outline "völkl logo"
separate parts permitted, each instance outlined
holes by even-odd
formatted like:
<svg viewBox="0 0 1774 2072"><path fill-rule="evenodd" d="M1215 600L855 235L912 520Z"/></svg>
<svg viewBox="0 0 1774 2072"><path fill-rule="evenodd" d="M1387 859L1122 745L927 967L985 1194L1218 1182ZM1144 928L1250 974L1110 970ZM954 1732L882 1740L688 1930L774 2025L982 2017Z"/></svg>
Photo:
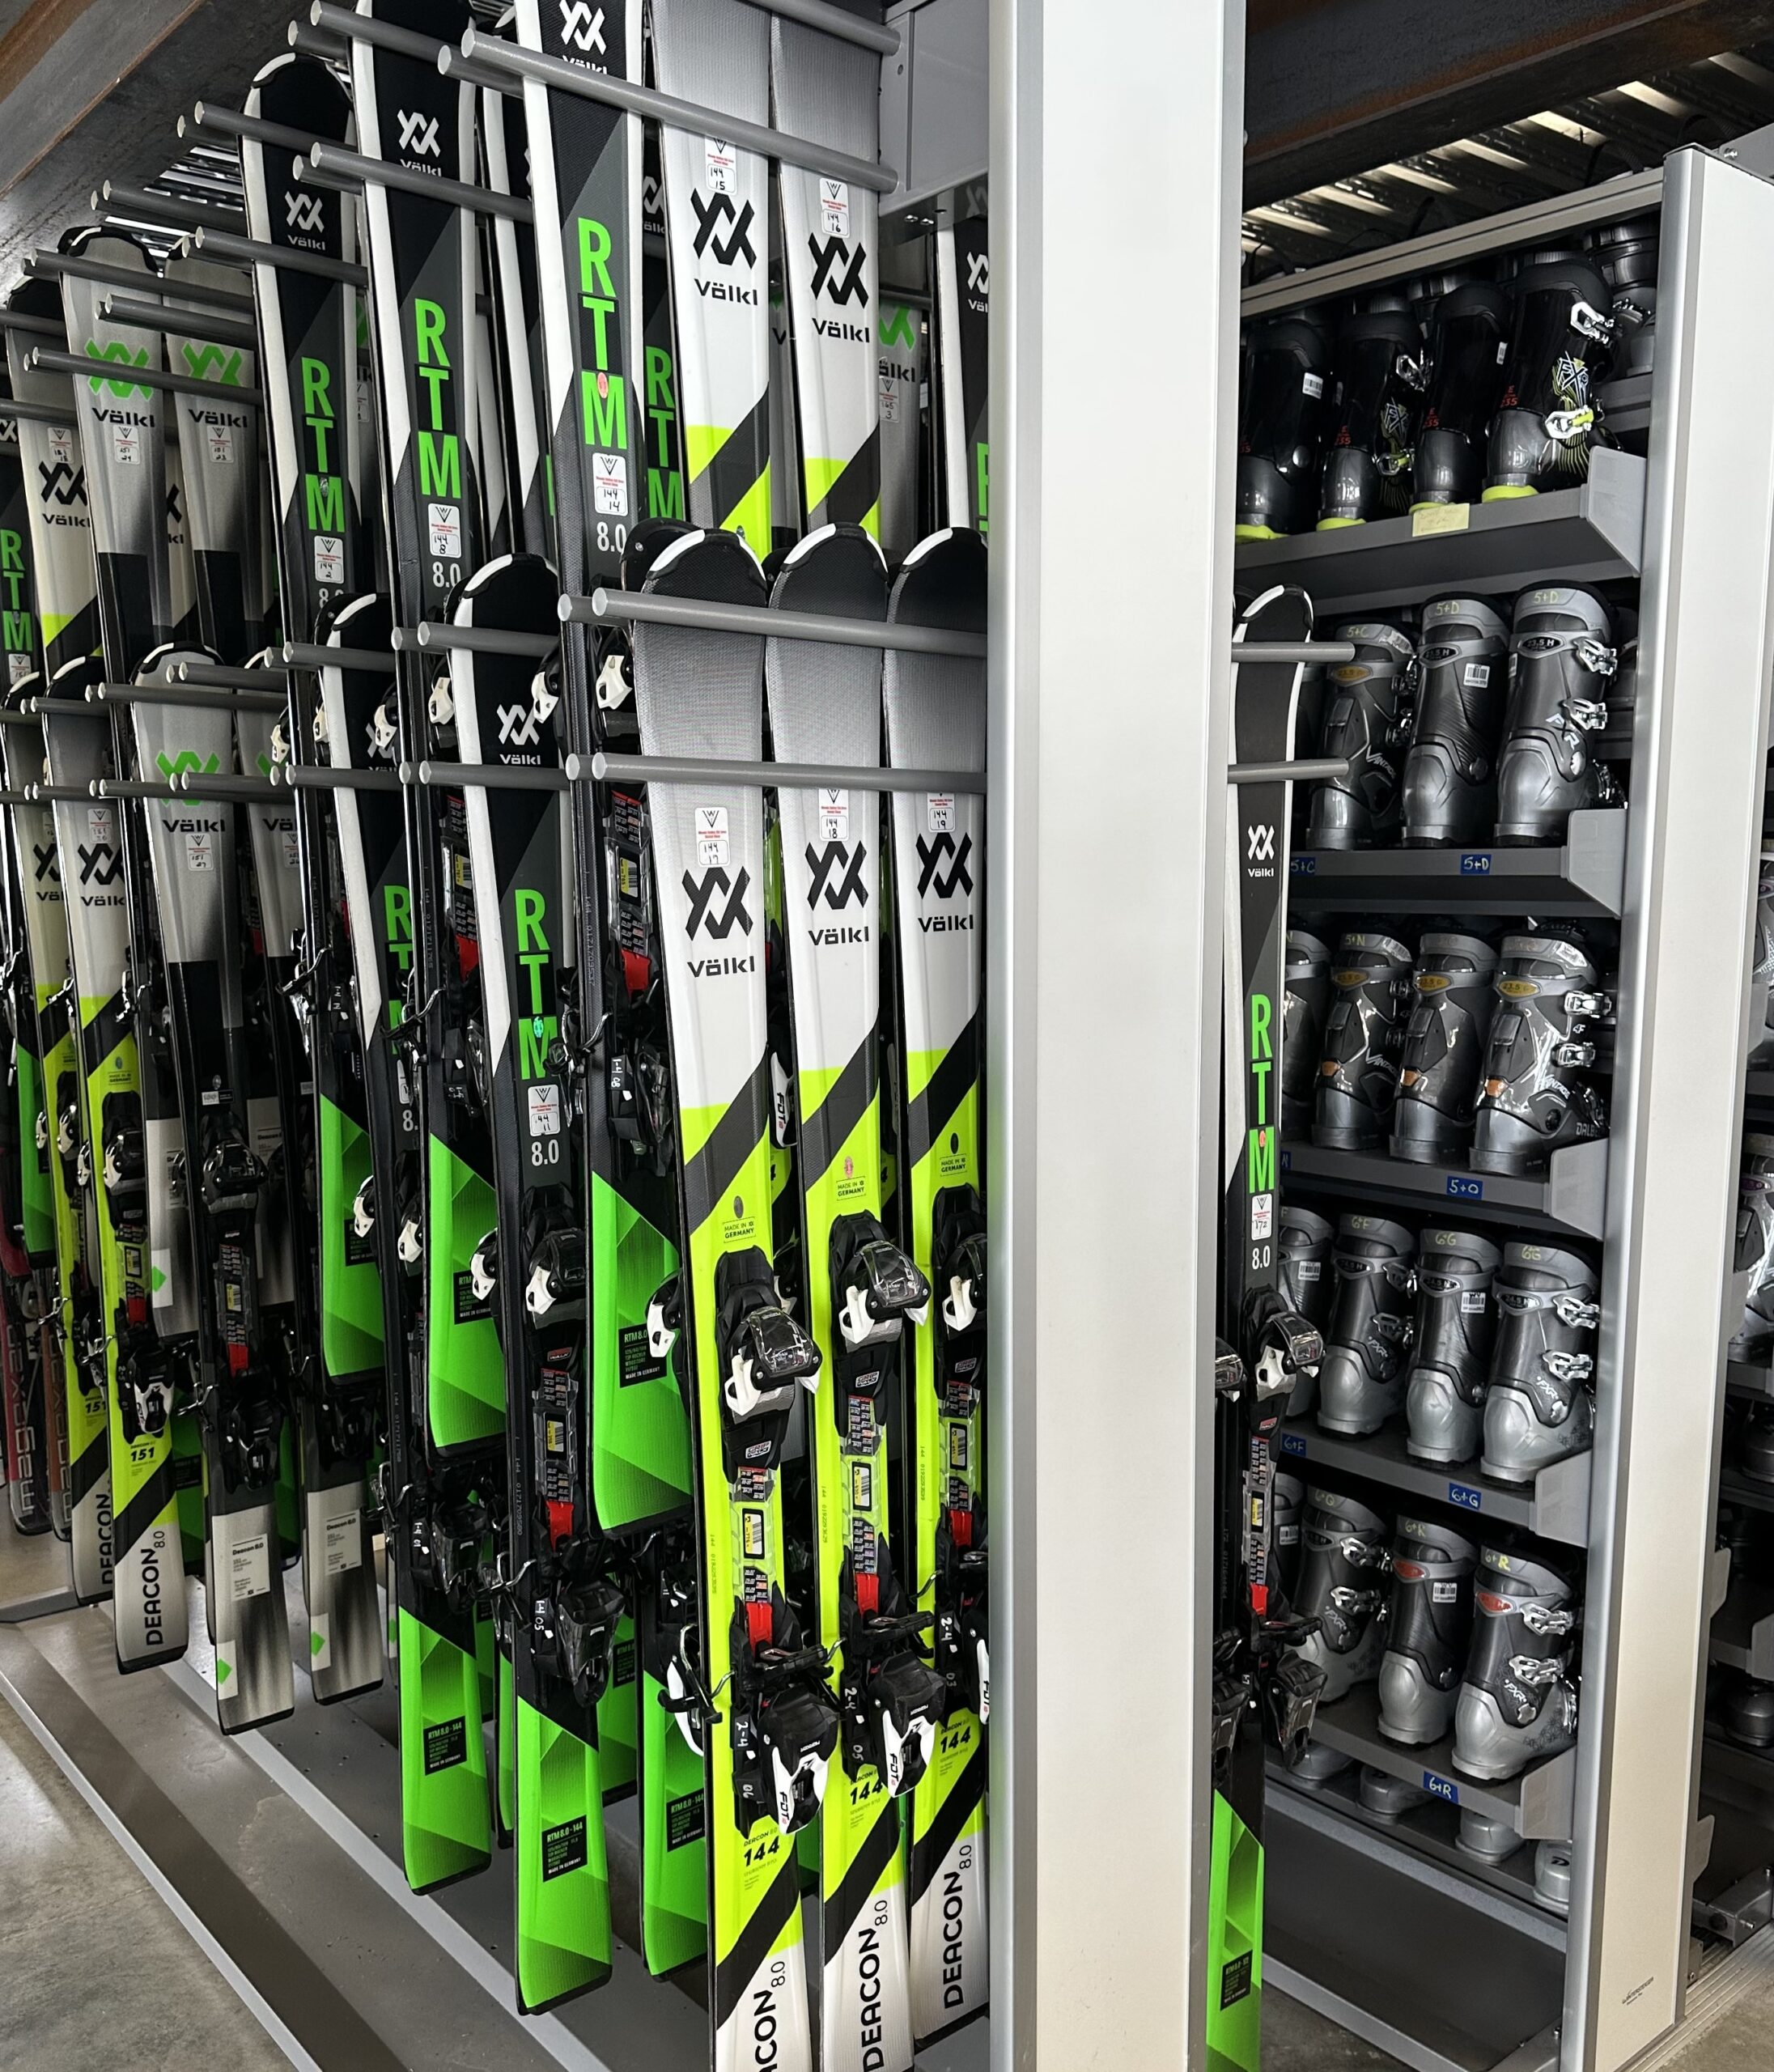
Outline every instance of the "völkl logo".
<svg viewBox="0 0 1774 2072"><path fill-rule="evenodd" d="M934 889L938 898L946 901L954 897L958 888L971 894L974 886L970 868L971 834L963 834L958 847L953 835L944 832L930 839L919 836L916 844L921 868L918 890L921 898ZM945 862L950 865L945 875L938 875Z"/></svg>
<svg viewBox="0 0 1774 2072"><path fill-rule="evenodd" d="M715 941L724 941L736 924L743 936L749 936L753 923L745 902L749 883L748 870L741 867L736 881L730 880L725 869L717 865L704 873L699 881L688 870L682 875L682 886L691 904L685 933L693 941L699 928ZM715 902L724 896L726 903L718 914L715 911Z"/></svg>

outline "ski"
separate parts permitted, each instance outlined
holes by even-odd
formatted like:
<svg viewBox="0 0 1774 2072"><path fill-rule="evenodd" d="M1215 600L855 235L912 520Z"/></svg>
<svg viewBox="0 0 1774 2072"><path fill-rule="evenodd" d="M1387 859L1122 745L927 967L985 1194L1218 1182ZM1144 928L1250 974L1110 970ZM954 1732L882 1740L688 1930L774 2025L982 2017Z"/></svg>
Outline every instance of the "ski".
<svg viewBox="0 0 1774 2072"><path fill-rule="evenodd" d="M938 230L936 237L938 424L943 506L950 524L970 526L986 537L989 529L989 450L987 411L989 332L990 257L985 218L970 214Z"/></svg>
<svg viewBox="0 0 1774 2072"><path fill-rule="evenodd" d="M898 566L926 531L921 485L925 448L921 400L926 380L927 340L922 311L893 292L884 291L876 321L879 437L881 459L879 540L891 566Z"/></svg>
<svg viewBox="0 0 1774 2072"><path fill-rule="evenodd" d="M1315 1373L1323 1351L1318 1328L1288 1308L1281 1273L1277 1214L1286 915L1290 850L1291 784L1272 778L1232 784L1225 881L1226 980L1220 1350L1216 1363L1216 1526L1212 1836L1209 1883L1207 2065L1259 2072L1263 1968L1264 1726L1290 1760L1304 1751L1323 1672L1284 1650L1306 1632L1270 1580L1275 1439L1296 1378ZM1232 736L1233 762L1272 765L1290 760L1302 662L1236 664ZM1304 592L1278 588L1263 594L1242 614L1233 640L1301 643L1310 639L1314 613Z"/></svg>
<svg viewBox="0 0 1774 2072"><path fill-rule="evenodd" d="M908 1427L914 1602L935 1616L934 1657L947 1692L943 1717L927 1764L912 1792L909 1841L910 1984L914 2037L919 2045L982 2013L987 2002L989 1945L985 1853L986 1726L990 1709L986 1498L984 1177L982 1139L984 810L982 791L893 794L892 825L899 1008L901 1208L909 1252L934 1291L929 1314L913 1332ZM883 675L888 762L896 767L984 771L986 692L983 662L889 648ZM906 558L889 597L889 619L980 635L985 630L986 553L977 533L953 529L923 541Z"/></svg>

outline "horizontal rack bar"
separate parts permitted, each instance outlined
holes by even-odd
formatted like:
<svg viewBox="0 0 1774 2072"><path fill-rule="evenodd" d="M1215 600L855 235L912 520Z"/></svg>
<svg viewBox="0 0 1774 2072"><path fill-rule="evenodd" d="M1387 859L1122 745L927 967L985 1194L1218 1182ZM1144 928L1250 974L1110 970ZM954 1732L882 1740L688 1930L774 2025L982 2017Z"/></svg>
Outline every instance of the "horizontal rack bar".
<svg viewBox="0 0 1774 2072"><path fill-rule="evenodd" d="M190 337L219 345L231 345L257 352L259 342L255 325L164 303L140 300L113 290L100 302L100 315L114 323L157 331L163 334Z"/></svg>
<svg viewBox="0 0 1774 2072"><path fill-rule="evenodd" d="M286 666L312 671L331 668L353 670L393 672L395 660L393 652L356 648L285 642L281 652Z"/></svg>
<svg viewBox="0 0 1774 2072"><path fill-rule="evenodd" d="M184 661L167 664L167 680L214 688L269 691L282 703L285 694L265 681L267 677L282 677L287 672L279 664L248 668L233 668L201 662Z"/></svg>
<svg viewBox="0 0 1774 2072"><path fill-rule="evenodd" d="M898 31L866 21L824 0L749 0L749 3L772 16L800 23L885 57L897 56L902 45Z"/></svg>
<svg viewBox="0 0 1774 2072"><path fill-rule="evenodd" d="M15 333L18 334L59 339L66 343L66 325L50 318L35 316L23 312L0 309L0 333Z"/></svg>
<svg viewBox="0 0 1774 2072"><path fill-rule="evenodd" d="M93 781L90 796L95 799L125 800L173 800L178 796L168 780L127 779L112 778L101 778Z"/></svg>
<svg viewBox="0 0 1774 2072"><path fill-rule="evenodd" d="M171 780L176 796L246 802L278 800L281 796L279 788L265 779L186 771L176 773Z"/></svg>
<svg viewBox="0 0 1774 2072"><path fill-rule="evenodd" d="M298 181L316 180L354 193L371 182L458 206L484 215L504 218L523 225L533 225L534 211L528 200L451 177L424 174L385 159L375 158L318 139L304 156L297 156L294 168Z"/></svg>
<svg viewBox="0 0 1774 2072"><path fill-rule="evenodd" d="M1231 647L1233 663L1284 664L1290 662L1340 664L1353 661L1356 652L1353 643L1343 641L1263 642L1234 642Z"/></svg>
<svg viewBox="0 0 1774 2072"><path fill-rule="evenodd" d="M281 713L286 708L286 694L229 686L213 686L187 682L155 682L134 686L100 684L88 686L87 702L116 706L142 704L191 708L206 705L231 707L249 711Z"/></svg>
<svg viewBox="0 0 1774 2072"><path fill-rule="evenodd" d="M86 788L45 783L27 785L26 791L28 802L34 804L49 802L88 803L99 795L90 783Z"/></svg>
<svg viewBox="0 0 1774 2072"><path fill-rule="evenodd" d="M348 767L320 767L307 765L282 765L278 782L295 789L333 790L397 791L401 788L399 776L394 770L361 770Z"/></svg>
<svg viewBox="0 0 1774 2072"><path fill-rule="evenodd" d="M38 802L29 790L21 792L0 788L0 805L19 806L35 805Z"/></svg>
<svg viewBox="0 0 1774 2072"><path fill-rule="evenodd" d="M587 758L569 754L565 761L566 775L573 783L615 782L758 784L775 788L816 788L823 787L892 792L985 795L987 773L785 763L734 759L596 754Z"/></svg>
<svg viewBox="0 0 1774 2072"><path fill-rule="evenodd" d="M570 781L565 771L558 768L461 763L426 759L414 766L402 762L399 774L403 783L414 782L426 788L467 785L480 788L561 792L570 788Z"/></svg>
<svg viewBox="0 0 1774 2072"><path fill-rule="evenodd" d="M427 620L415 630L396 629L396 647L404 651L410 648L427 653L435 650L451 650L545 659L559 652L559 636L524 633L505 629L459 626Z"/></svg>
<svg viewBox="0 0 1774 2072"><path fill-rule="evenodd" d="M131 385L175 393L210 396L248 409L263 405L263 392L257 387L226 384L168 370L129 366L123 363L57 351L39 346L32 349L27 363L33 370L62 373L102 381L123 378Z"/></svg>
<svg viewBox="0 0 1774 2072"><path fill-rule="evenodd" d="M671 597L600 588L587 597L562 596L557 608L563 622L599 624L626 622L675 626L983 660L987 652L986 637L955 630L839 616L719 604L707 600Z"/></svg>
<svg viewBox="0 0 1774 2072"><path fill-rule="evenodd" d="M367 269L357 263L333 259L330 256L203 228L192 233L189 243L200 253L243 264L262 264L360 287L367 287Z"/></svg>
<svg viewBox="0 0 1774 2072"><path fill-rule="evenodd" d="M288 25L287 40L290 49L303 55L317 57L327 62L339 62L347 61L349 54L348 47L339 39L320 32L306 23L293 21Z"/></svg>
<svg viewBox="0 0 1774 2072"><path fill-rule="evenodd" d="M471 26L464 32L460 54L448 45L440 48L438 68L447 76L456 76L460 58L482 59L486 67L524 79L532 79L695 135L715 136L776 162L801 167L879 193L889 193L899 185L897 171L707 108L503 41Z"/></svg>
<svg viewBox="0 0 1774 2072"><path fill-rule="evenodd" d="M12 419L45 424L62 429L72 429L75 413L72 410L51 404L9 397L0 401L0 422Z"/></svg>
<svg viewBox="0 0 1774 2072"><path fill-rule="evenodd" d="M1350 779L1353 763L1351 758L1322 758L1290 761L1258 762L1231 764L1228 771L1229 782L1233 785L1250 783L1342 780Z"/></svg>
<svg viewBox="0 0 1774 2072"><path fill-rule="evenodd" d="M36 728L40 727L40 715L28 707L18 709L0 707L0 726L12 726Z"/></svg>
<svg viewBox="0 0 1774 2072"><path fill-rule="evenodd" d="M214 106L201 100L195 104L189 115L179 117L178 133L183 138L187 121L193 128L296 153L305 153L316 140L312 134L237 111Z"/></svg>
<svg viewBox="0 0 1774 2072"><path fill-rule="evenodd" d="M425 62L438 62L440 53L452 49L439 39L359 15L350 9L325 3L327 0L314 0L309 10L309 23L316 30L333 32L347 45L357 40ZM465 67L455 75L468 84L497 88L499 83L479 67Z"/></svg>
<svg viewBox="0 0 1774 2072"><path fill-rule="evenodd" d="M27 257L23 270L33 278L73 278L100 286L135 292L152 289L157 278L145 272L85 259L82 255L39 252ZM180 293L188 301L212 306L222 311L247 316L253 314L256 306L251 294L192 283L181 287Z"/></svg>
<svg viewBox="0 0 1774 2072"><path fill-rule="evenodd" d="M215 221L219 214L231 214L244 221L244 211L229 204L202 205L174 196L158 195L127 184L106 180L92 194L90 205L97 214L112 209L151 222L163 223L172 228L189 229Z"/></svg>

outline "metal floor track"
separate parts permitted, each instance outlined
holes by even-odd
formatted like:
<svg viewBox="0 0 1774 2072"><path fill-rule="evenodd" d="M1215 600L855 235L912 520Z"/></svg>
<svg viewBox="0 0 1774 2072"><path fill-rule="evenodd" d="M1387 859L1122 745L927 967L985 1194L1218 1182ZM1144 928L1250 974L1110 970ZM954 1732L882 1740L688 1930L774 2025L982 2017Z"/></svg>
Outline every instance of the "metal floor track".
<svg viewBox="0 0 1774 2072"><path fill-rule="evenodd" d="M193 1585L192 1650L168 1669L119 1677L106 1608L54 1611L0 1625L0 1692L279 2048L303 2072L703 2072L709 2055L698 1966L677 1982L651 1980L634 1948L638 1861L633 1802L609 1811L612 1889L618 1940L614 1975L605 1988L537 2019L516 2015L510 1966L512 1858L501 1852L486 1873L422 1899L408 1891L400 1864L399 1776L392 1691L332 1708L315 1705L299 1674L296 1711L288 1721L229 1739L219 1734L207 1683L201 1595ZM919 2072L985 2072L988 2031L982 2022L920 2054Z"/></svg>

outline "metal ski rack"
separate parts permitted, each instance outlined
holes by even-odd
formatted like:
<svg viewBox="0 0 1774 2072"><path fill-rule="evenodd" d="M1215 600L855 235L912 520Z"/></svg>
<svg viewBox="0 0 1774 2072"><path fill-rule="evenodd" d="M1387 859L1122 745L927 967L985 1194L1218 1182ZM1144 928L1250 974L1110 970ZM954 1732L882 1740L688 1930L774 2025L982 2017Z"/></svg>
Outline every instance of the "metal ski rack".
<svg viewBox="0 0 1774 2072"><path fill-rule="evenodd" d="M396 652L447 650L545 659L559 651L558 637L474 626L460 626L439 621L425 621L416 629L395 628L393 638Z"/></svg>
<svg viewBox="0 0 1774 2072"><path fill-rule="evenodd" d="M81 255L41 251L32 254L23 263L27 275L35 278L74 278L99 286L137 293L152 285L153 276L85 258ZM180 288L185 300L250 318L256 313L256 304L251 294L193 283Z"/></svg>
<svg viewBox="0 0 1774 2072"><path fill-rule="evenodd" d="M534 225L533 209L528 201L475 184L444 176L423 174L390 161L370 156L318 139L305 155L296 157L293 171L299 184L316 184L347 193L359 193L369 182L465 208L482 215L505 218L520 224Z"/></svg>
<svg viewBox="0 0 1774 2072"><path fill-rule="evenodd" d="M296 153L305 153L317 139L303 131L199 100L189 113L179 117L178 134L184 138L188 123L193 130L207 130L236 139L244 139Z"/></svg>
<svg viewBox="0 0 1774 2072"><path fill-rule="evenodd" d="M437 64L439 71L474 86L498 91L501 83L479 67L470 65L456 72L444 62L444 53L455 55L452 47L438 39L357 14L353 10L328 4L326 0L314 0L308 14L314 29L333 32L347 47L353 40L363 42L396 54ZM295 25L292 23L291 42L295 41Z"/></svg>
<svg viewBox="0 0 1774 2072"><path fill-rule="evenodd" d="M286 694L265 681L266 677L286 677L287 672L280 665L238 668L201 662L181 661L168 664L163 673L166 680L211 688L261 692L275 698L280 705Z"/></svg>
<svg viewBox="0 0 1774 2072"><path fill-rule="evenodd" d="M533 80L694 134L715 135L776 163L800 167L886 195L898 185L898 173L891 168L692 103L509 43L471 27L465 32L460 51L448 45L441 46L438 67L445 76L468 79L515 95L514 81ZM315 15L357 19L321 0L315 0ZM482 68L503 77L477 78Z"/></svg>
<svg viewBox="0 0 1774 2072"><path fill-rule="evenodd" d="M14 333L20 335L58 339L66 343L66 326L51 319L35 316L18 312L0 309L0 333ZM9 412L12 410L15 398L6 400Z"/></svg>
<svg viewBox="0 0 1774 2072"><path fill-rule="evenodd" d="M293 247L283 247L205 227L193 232L186 240L186 248L203 255L244 265L263 264L363 288L367 286L367 273L364 266Z"/></svg>
<svg viewBox="0 0 1774 2072"><path fill-rule="evenodd" d="M467 784L486 789L563 792L570 788L571 778L562 769L460 763L425 759L414 765L403 762L398 769L401 783L413 783L426 788L450 788Z"/></svg>
<svg viewBox="0 0 1774 2072"><path fill-rule="evenodd" d="M390 792L401 789L401 778L394 770L342 768L294 763L273 766L282 770L281 778L272 780L296 789L378 791Z"/></svg>
<svg viewBox="0 0 1774 2072"><path fill-rule="evenodd" d="M215 316L167 303L142 300L115 291L100 300L100 314L112 322L158 332L164 335L200 336L203 341L257 351L258 340L256 327L243 321ZM168 293L178 292L178 284L168 282Z"/></svg>
<svg viewBox="0 0 1774 2072"><path fill-rule="evenodd" d="M70 427L74 421L74 409L62 409L54 405L8 397L0 403L0 423L10 419L19 419L62 427Z"/></svg>
<svg viewBox="0 0 1774 2072"><path fill-rule="evenodd" d="M938 771L782 763L757 760L597 754L587 758L570 753L563 763L566 776L575 785L613 781L640 783L724 783L789 789L831 787L887 792L985 794L988 788L985 771Z"/></svg>
<svg viewBox="0 0 1774 2072"><path fill-rule="evenodd" d="M180 229L196 228L216 221L219 216L232 216L244 223L244 211L221 202L203 205L172 196L164 196L107 179L92 193L90 204L95 214L115 213L132 222Z"/></svg>
<svg viewBox="0 0 1774 2072"><path fill-rule="evenodd" d="M263 392L256 387L227 384L172 371L130 366L126 372L131 385L172 393L210 396L231 401L243 407L261 407L264 401ZM72 376L91 376L95 365L107 365L77 355L39 346L32 349L26 364L33 371L66 373Z"/></svg>
<svg viewBox="0 0 1774 2072"><path fill-rule="evenodd" d="M206 774L187 771L176 773L171 779L174 796L211 798L222 801L269 801L278 797L278 790L269 780L218 774Z"/></svg>
<svg viewBox="0 0 1774 2072"><path fill-rule="evenodd" d="M585 597L562 596L558 606L562 623L641 622L740 634L983 660L987 649L984 636L952 630L834 615L790 612L600 588Z"/></svg>
<svg viewBox="0 0 1774 2072"><path fill-rule="evenodd" d="M393 652L287 642L282 648L282 661L286 667L315 671L329 668L359 670L393 670Z"/></svg>

